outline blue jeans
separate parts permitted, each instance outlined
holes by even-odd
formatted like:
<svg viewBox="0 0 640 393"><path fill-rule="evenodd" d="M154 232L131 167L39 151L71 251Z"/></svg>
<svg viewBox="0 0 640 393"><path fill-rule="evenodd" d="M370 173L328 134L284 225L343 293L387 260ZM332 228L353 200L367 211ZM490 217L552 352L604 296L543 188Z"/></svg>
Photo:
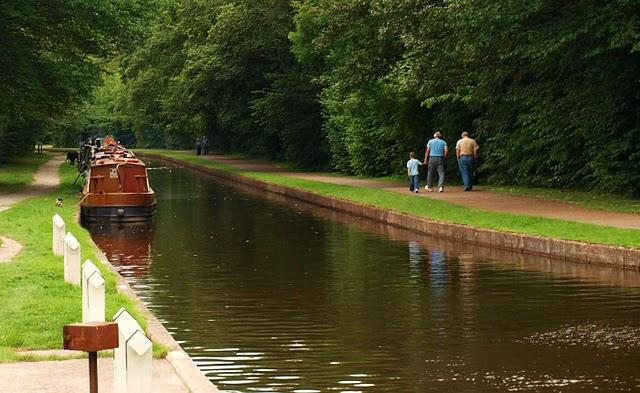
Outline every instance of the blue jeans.
<svg viewBox="0 0 640 393"><path fill-rule="evenodd" d="M473 156L469 155L463 155L458 159L459 170L461 174L464 185L465 190L471 190L473 186L473 170L474 160Z"/></svg>
<svg viewBox="0 0 640 393"><path fill-rule="evenodd" d="M409 177L409 189L410 191L414 191L419 189L419 175L412 175L410 176Z"/></svg>

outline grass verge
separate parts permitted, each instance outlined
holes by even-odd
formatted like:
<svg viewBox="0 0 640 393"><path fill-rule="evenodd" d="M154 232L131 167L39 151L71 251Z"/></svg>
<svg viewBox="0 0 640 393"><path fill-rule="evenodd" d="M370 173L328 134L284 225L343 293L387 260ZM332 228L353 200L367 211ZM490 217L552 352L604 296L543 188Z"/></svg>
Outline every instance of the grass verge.
<svg viewBox="0 0 640 393"><path fill-rule="evenodd" d="M49 155L36 155L34 154L26 157L14 158L3 164L0 164L0 194L6 194L15 192L23 186L33 181L34 175L38 168L53 157Z"/></svg>
<svg viewBox="0 0 640 393"><path fill-rule="evenodd" d="M57 213L65 220L67 231L73 233L81 244L82 260L91 259L101 270L106 282L106 316L111 317L121 307L126 307L145 328L146 322L136 308L133 300L117 292L115 274L98 262L97 251L88 232L76 222L77 208L71 201L77 200L77 187L72 185L77 173L74 167L63 165L61 169L61 185L55 193L44 197L30 199L15 205L11 209L0 213L0 233L21 243L24 247L21 253L10 262L0 264L0 340L0 361L30 360L13 351L17 349L58 349L62 347L62 329L65 324L81 321L81 288L64 282L63 256L53 256L51 241L52 216ZM56 197L64 197L67 202L63 208L55 208Z"/></svg>
<svg viewBox="0 0 640 393"><path fill-rule="evenodd" d="M304 190L318 194L325 195L436 220L498 230L563 239L630 247L640 249L640 230L622 229L561 220L479 210L428 198L417 198L413 195L407 195L385 190L345 185L332 184L283 176L276 173L254 172L242 171L230 165L217 163L185 152L154 150L146 152L191 162L200 165L236 173L263 181Z"/></svg>

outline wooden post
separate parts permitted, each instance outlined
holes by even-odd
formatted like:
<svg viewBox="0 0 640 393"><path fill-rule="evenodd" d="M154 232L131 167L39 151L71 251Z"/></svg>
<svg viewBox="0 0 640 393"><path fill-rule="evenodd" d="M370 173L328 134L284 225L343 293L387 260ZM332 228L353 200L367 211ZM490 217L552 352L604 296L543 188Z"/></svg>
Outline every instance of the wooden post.
<svg viewBox="0 0 640 393"><path fill-rule="evenodd" d="M64 349L83 351L89 353L89 371L90 393L98 393L97 351L118 348L118 327L117 323L109 322L94 322L92 323L84 323L65 325L63 329L63 345Z"/></svg>
<svg viewBox="0 0 640 393"><path fill-rule="evenodd" d="M90 393L98 393L98 382L97 359L97 352L88 352L89 364L89 375L90 389Z"/></svg>

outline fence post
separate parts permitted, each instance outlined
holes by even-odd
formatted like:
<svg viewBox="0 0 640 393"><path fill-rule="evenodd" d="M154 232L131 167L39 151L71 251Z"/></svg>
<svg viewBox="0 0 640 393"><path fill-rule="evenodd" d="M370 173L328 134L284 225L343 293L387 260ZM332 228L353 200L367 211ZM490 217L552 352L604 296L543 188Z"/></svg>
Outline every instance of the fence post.
<svg viewBox="0 0 640 393"><path fill-rule="evenodd" d="M63 219L57 214L55 214L52 219L53 245L53 254L61 256L64 255L64 247L65 227L65 223Z"/></svg>
<svg viewBox="0 0 640 393"><path fill-rule="evenodd" d="M64 240L65 241L64 254L64 279L68 282L77 285L81 285L81 250L80 245L76 238L71 233L67 233Z"/></svg>
<svg viewBox="0 0 640 393"><path fill-rule="evenodd" d="M105 322L105 281L99 269L88 259L82 267L82 322Z"/></svg>
<svg viewBox="0 0 640 393"><path fill-rule="evenodd" d="M127 367L127 374L126 378L127 384L127 393L151 393L152 369L152 343L141 330L136 330L133 334L127 341L126 349Z"/></svg>
<svg viewBox="0 0 640 393"><path fill-rule="evenodd" d="M150 340L146 336L137 321L122 307L114 316L113 320L118 323L119 329L119 347L114 350L114 393L144 393L151 392L152 366L152 345Z"/></svg>

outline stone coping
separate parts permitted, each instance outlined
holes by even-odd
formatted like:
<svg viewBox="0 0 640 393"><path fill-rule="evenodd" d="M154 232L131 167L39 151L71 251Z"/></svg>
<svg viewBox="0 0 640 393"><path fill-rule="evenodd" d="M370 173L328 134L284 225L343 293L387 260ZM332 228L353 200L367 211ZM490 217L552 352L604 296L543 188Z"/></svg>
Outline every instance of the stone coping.
<svg viewBox="0 0 640 393"><path fill-rule="evenodd" d="M215 168L204 166L181 160L151 153L145 153L140 155L159 159L212 175L225 180L312 204L381 222L417 233L444 239L502 250L546 257L554 260L584 263L640 271L640 249L635 249L608 245L574 241L480 228L465 225L437 221L422 217L319 194L254 179L235 173Z"/></svg>

